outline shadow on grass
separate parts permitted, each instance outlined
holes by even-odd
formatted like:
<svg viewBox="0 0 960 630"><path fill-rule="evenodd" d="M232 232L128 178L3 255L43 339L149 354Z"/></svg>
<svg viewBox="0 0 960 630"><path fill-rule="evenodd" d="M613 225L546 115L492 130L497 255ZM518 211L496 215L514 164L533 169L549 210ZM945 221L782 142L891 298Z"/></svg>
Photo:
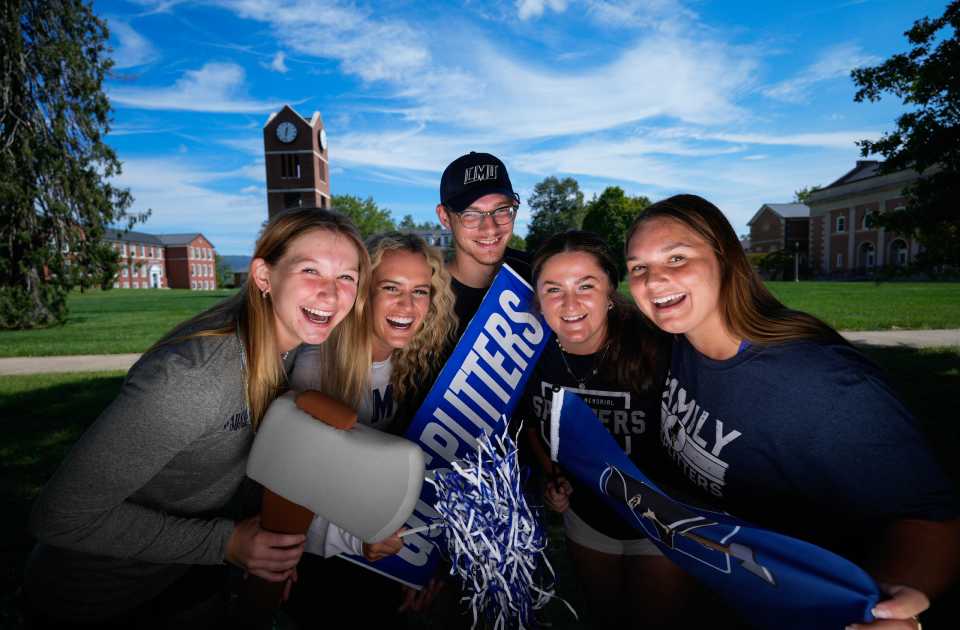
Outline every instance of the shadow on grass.
<svg viewBox="0 0 960 630"><path fill-rule="evenodd" d="M4 436L0 452L0 582L0 628L20 628L17 599L13 595L20 584L25 562L34 544L25 527L34 500L79 437L119 393L123 380L123 372L99 372L0 377L0 430ZM938 458L955 485L960 486L960 428L955 420L953 401L960 392L960 349L868 348L866 352L886 370L927 433ZM563 575L556 586L557 594L571 603L581 618L577 622L559 600L547 605L555 630L591 628L588 613L565 549L561 516L548 512L547 521L550 543L547 556L557 574ZM719 597L702 587L689 629L738 630L736 617ZM955 627L951 614L960 604L960 596L956 583L922 619L926 630ZM410 617L410 629L437 629L435 608L422 615ZM275 629L293 628L279 612L271 625Z"/></svg>

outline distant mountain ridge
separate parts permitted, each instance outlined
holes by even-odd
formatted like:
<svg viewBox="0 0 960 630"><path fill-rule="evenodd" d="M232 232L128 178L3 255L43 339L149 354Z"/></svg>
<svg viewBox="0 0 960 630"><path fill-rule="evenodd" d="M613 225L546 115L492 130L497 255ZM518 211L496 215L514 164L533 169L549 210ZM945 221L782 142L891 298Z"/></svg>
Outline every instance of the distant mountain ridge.
<svg viewBox="0 0 960 630"><path fill-rule="evenodd" d="M248 272L252 258L251 256L228 255L222 257L231 267L234 272Z"/></svg>

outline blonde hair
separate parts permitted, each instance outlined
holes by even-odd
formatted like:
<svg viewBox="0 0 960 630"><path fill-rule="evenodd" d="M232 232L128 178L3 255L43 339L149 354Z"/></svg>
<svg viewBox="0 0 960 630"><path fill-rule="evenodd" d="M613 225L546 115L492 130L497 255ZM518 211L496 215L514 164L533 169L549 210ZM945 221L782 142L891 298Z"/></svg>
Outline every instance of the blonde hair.
<svg viewBox="0 0 960 630"><path fill-rule="evenodd" d="M369 290L371 275L370 261L358 230L350 219L336 212L314 207L297 207L280 212L271 219L258 238L253 257L262 259L272 269L278 264L296 239L315 230L329 231L347 238L356 249L360 266L357 297L353 308L331 333L332 338L336 333L340 356L331 359L334 367L325 371L343 394L343 402L356 406L362 397L369 381L369 362L357 362L355 357L370 353ZM246 393L251 415L250 421L255 432L271 402L290 385L280 357L272 299L263 298L255 282L249 276L244 287L235 295L177 326L157 342L151 350L166 344L201 336L236 335L239 324L247 366ZM225 321L222 327L177 337L179 333L199 323L211 321L219 323Z"/></svg>
<svg viewBox="0 0 960 630"><path fill-rule="evenodd" d="M419 388L418 382L429 381L431 376L439 372L444 351L448 343L453 341L458 325L458 319L454 312L455 296L451 287L451 277L445 266L441 252L428 244L422 237L414 233L388 232L368 237L366 246L370 256L372 269L376 269L388 252L403 249L415 254L423 254L432 270L430 304L423 323L406 347L394 350L393 357L394 363L391 378L394 399L399 402L408 394L417 395Z"/></svg>

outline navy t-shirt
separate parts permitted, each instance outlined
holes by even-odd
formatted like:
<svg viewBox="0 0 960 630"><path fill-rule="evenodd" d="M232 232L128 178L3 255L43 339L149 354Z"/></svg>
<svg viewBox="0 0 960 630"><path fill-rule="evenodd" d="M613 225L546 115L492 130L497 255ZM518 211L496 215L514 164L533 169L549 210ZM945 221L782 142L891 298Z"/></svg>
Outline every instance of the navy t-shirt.
<svg viewBox="0 0 960 630"><path fill-rule="evenodd" d="M542 447L549 455L550 417L553 384L557 384L580 397L594 412L621 448L644 473L656 479L659 475L661 456L657 447L657 409L659 392L657 387L646 395L628 391L616 382L605 380L595 375L585 382L585 389L580 391L578 382L568 373L555 333L551 335L529 379L513 419L515 425L522 419L524 427L534 427ZM645 537L608 504L604 498L570 473L562 474L571 484L570 506L577 515L591 527L605 535L620 540L638 539ZM578 355L565 353L566 360L574 374L581 378L593 371L596 354ZM660 382L669 360L669 345L664 350L663 371L656 382Z"/></svg>
<svg viewBox="0 0 960 630"><path fill-rule="evenodd" d="M755 524L822 546L857 562L879 528L900 519L949 520L960 512L950 483L910 411L885 374L872 360L853 348L809 339L773 347L753 345L727 361L714 361L700 354L682 335L675 336L671 367L662 395L660 443L673 462L670 483L680 492Z"/></svg>

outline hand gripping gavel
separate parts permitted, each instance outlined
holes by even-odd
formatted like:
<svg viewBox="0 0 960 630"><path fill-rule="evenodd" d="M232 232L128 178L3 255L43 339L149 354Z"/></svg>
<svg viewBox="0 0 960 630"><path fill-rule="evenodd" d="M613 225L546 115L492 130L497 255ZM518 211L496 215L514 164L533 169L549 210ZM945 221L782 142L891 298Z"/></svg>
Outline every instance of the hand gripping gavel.
<svg viewBox="0 0 960 630"><path fill-rule="evenodd" d="M274 400L263 419L247 460L247 476L264 485L261 528L280 533L306 534L315 513L369 544L381 542L399 529L409 517L419 497L425 469L423 452L415 443L356 423L356 411L330 396L313 390L301 393L290 391ZM286 582L270 582L251 575L243 595L231 614L231 626L235 628L263 628L283 594Z"/></svg>

